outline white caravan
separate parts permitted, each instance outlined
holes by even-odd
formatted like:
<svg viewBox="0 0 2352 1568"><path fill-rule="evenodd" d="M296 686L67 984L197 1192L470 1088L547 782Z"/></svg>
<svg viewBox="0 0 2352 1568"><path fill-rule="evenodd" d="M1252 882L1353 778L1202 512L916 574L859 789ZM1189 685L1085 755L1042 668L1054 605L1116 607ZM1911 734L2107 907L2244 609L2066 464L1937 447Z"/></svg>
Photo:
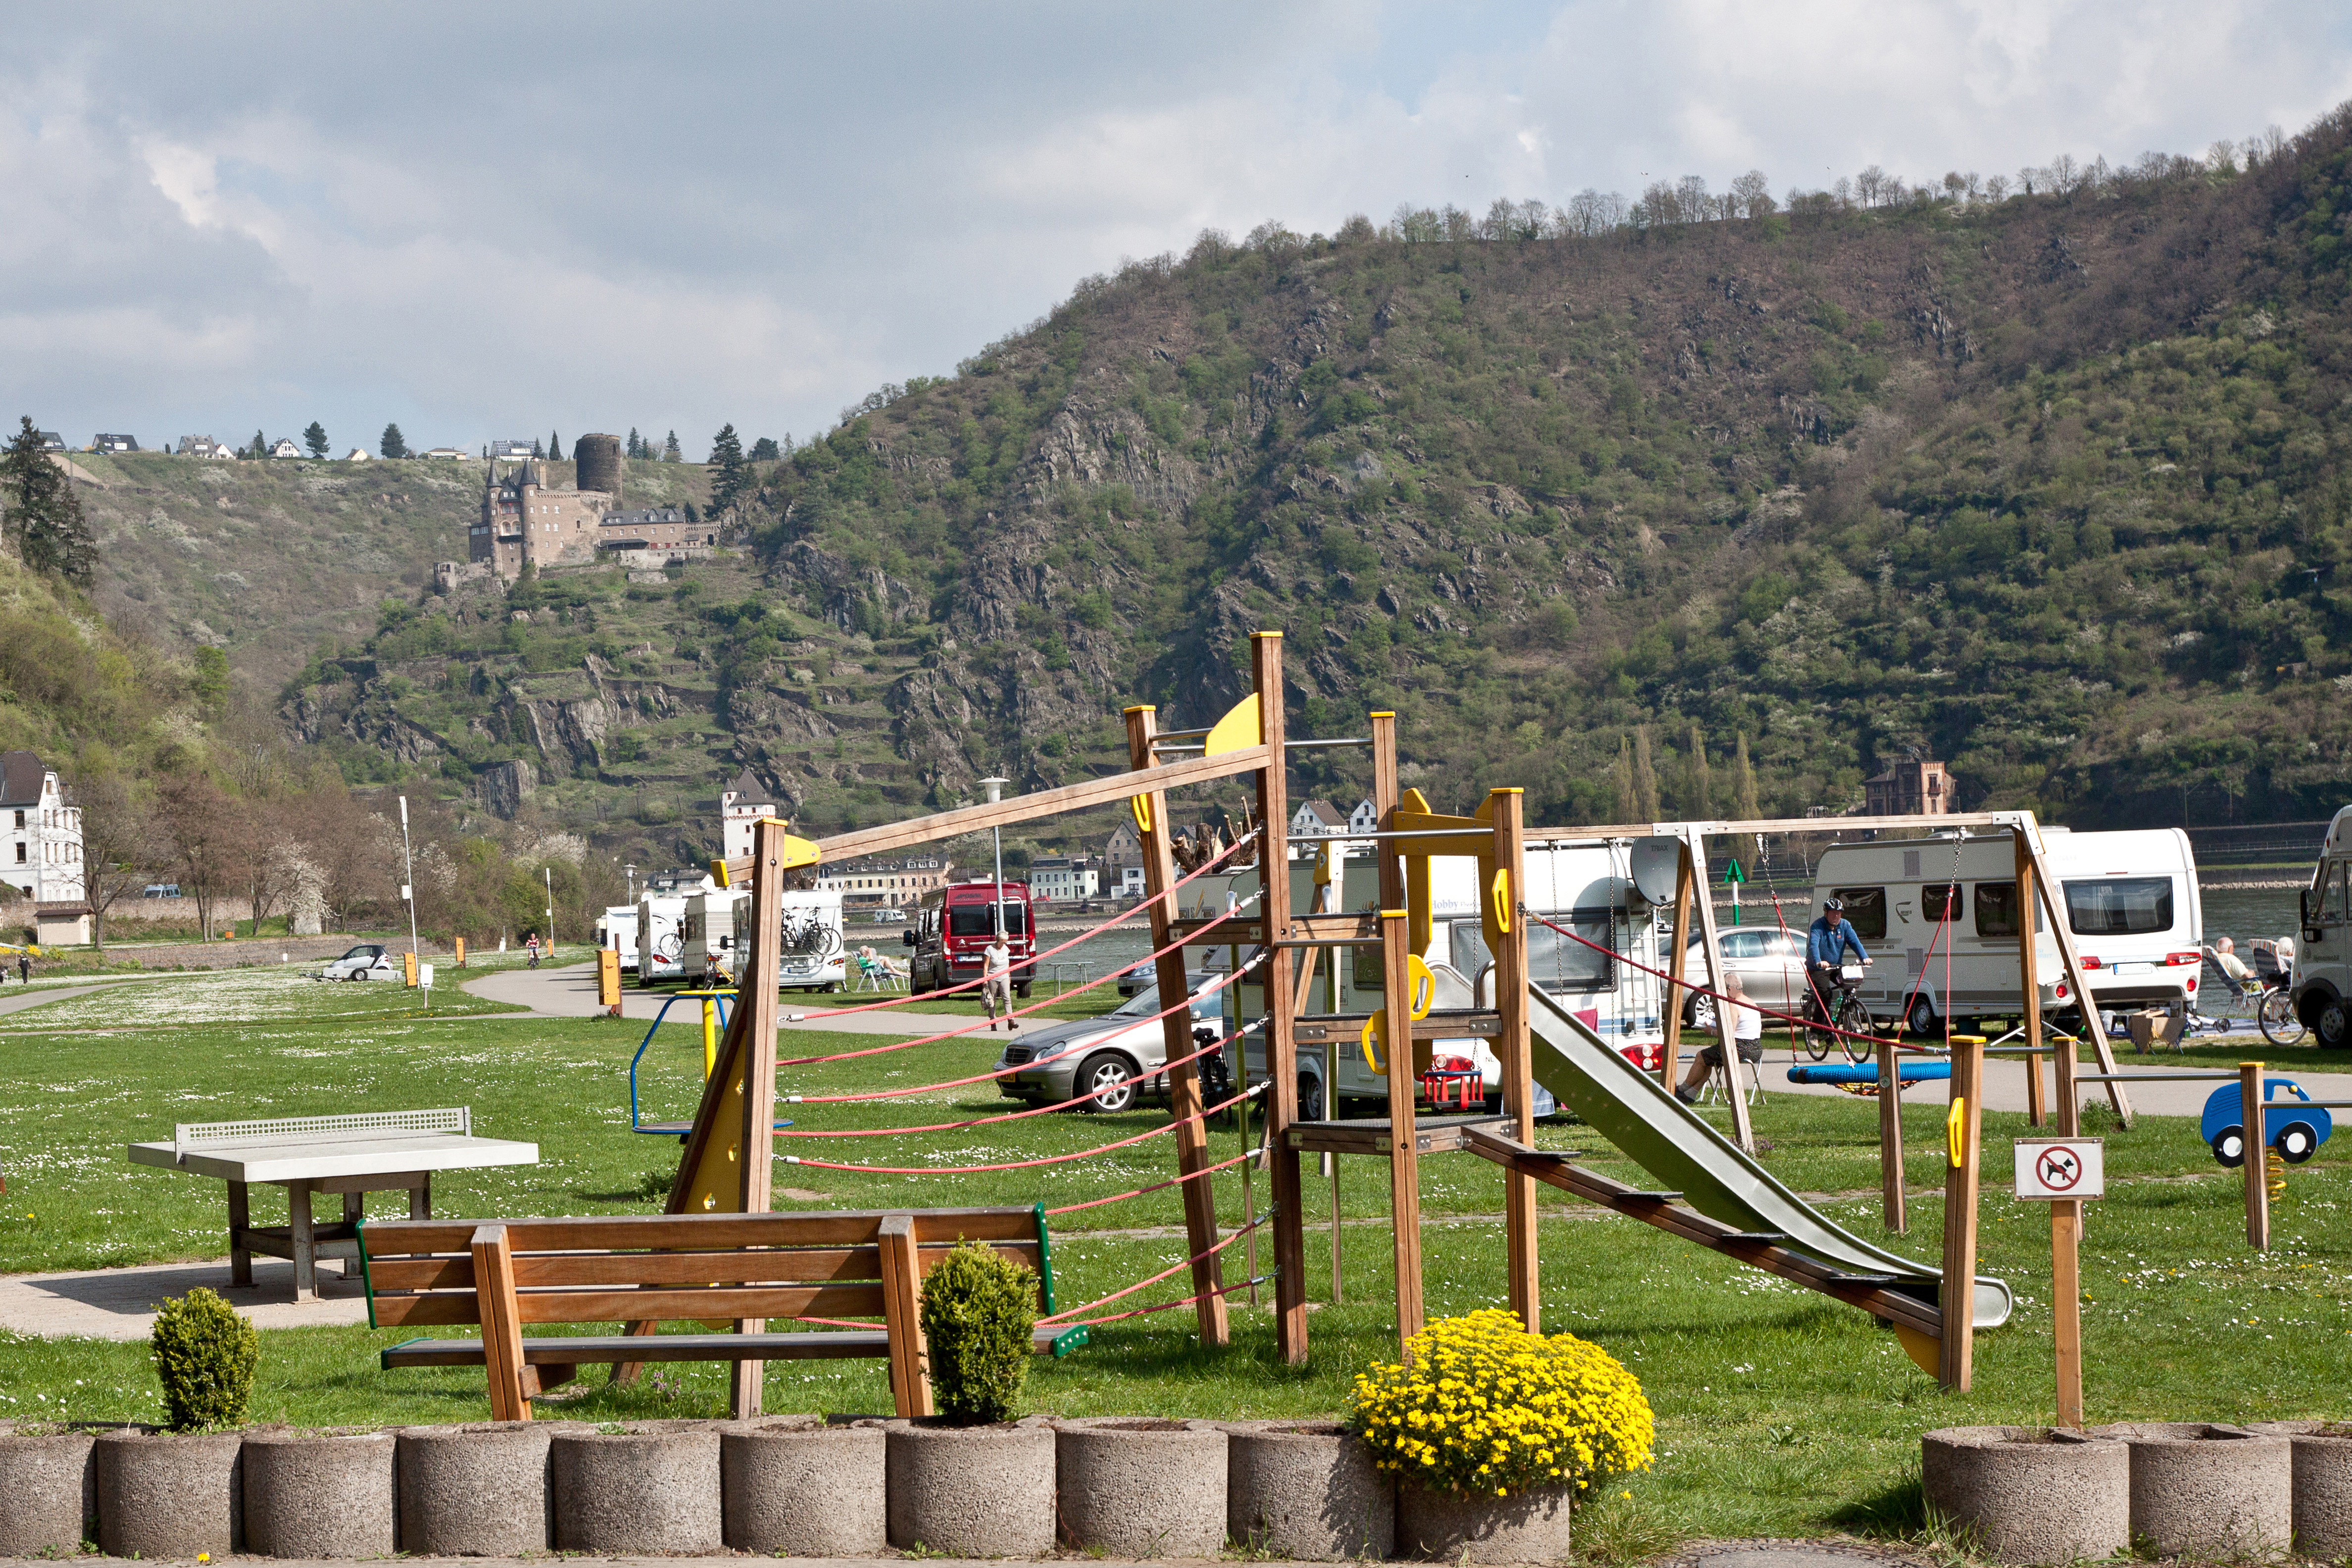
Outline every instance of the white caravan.
<svg viewBox="0 0 2352 1568"><path fill-rule="evenodd" d="M734 969L732 952L742 895L713 890L693 894L686 899L680 934L680 968L698 974L700 985L709 986L718 982L718 971Z"/></svg>
<svg viewBox="0 0 2352 1568"><path fill-rule="evenodd" d="M681 897L648 897L640 900L636 915L637 971L639 986L651 986L656 980L679 977L684 972L682 962L682 930L688 900Z"/></svg>
<svg viewBox="0 0 2352 1568"><path fill-rule="evenodd" d="M1832 845L1820 856L1808 925L1832 895L1843 900L1846 917L1874 961L1857 994L1877 1019L1904 1021L1918 1035L1940 1035L1946 1021L2018 1016L2021 1002L2014 850L2010 834L1996 832ZM2096 1008L2193 1003L2202 963L2201 908L2191 845L2179 829L2074 833L2061 827L2043 827L2045 854ZM2053 936L2037 913L2036 971L2044 1012L2076 1007Z"/></svg>
<svg viewBox="0 0 2352 1568"><path fill-rule="evenodd" d="M636 938L637 914L635 906L610 906L604 910L595 931L598 947L616 950L620 955L619 967L623 972L633 973L638 969L639 958Z"/></svg>
<svg viewBox="0 0 2352 1568"><path fill-rule="evenodd" d="M1672 945L1671 909L1650 903L1636 885L1630 862L1633 842L1529 847L1527 852L1528 907L1584 939L1581 943L1532 920L1528 928L1529 977L1611 1043L1638 1061L1653 1061L1663 1038L1659 979L1611 955L1621 953L1651 969L1664 969ZM1318 970L1297 1028L1301 1116L1312 1120L1351 1100L1385 1100L1386 1078L1365 1058L1360 1019L1383 1005L1381 948L1370 943L1352 948L1299 951L1297 963L1316 962ZM1482 936L1475 858L1447 856L1430 859L1432 937L1422 955L1433 978L1433 1011L1493 1006L1491 959ZM1186 918L1204 918L1256 891L1258 874L1202 877L1178 895ZM1416 1045L1417 1062L1424 1068L1433 1057L1465 1057L1476 1066L1487 1099L1499 1096L1500 1067L1488 1040L1465 1037ZM1377 908L1377 868L1368 848L1345 863L1339 909L1357 912ZM1316 907L1315 858L1291 864L1292 910L1302 914ZM1245 978L1229 988L1241 1023L1263 1014L1263 989ZM1246 1037L1246 1068L1253 1082L1265 1074L1263 1039L1255 1032ZM1326 1026L1316 1022L1316 1014L1359 1020ZM1548 1097L1538 1091L1538 1112L1547 1110Z"/></svg>
<svg viewBox="0 0 2352 1568"><path fill-rule="evenodd" d="M2339 1049L2352 1046L2352 805L2340 809L2331 823L2310 883L2299 895L2299 939L2293 973L2291 995L2296 1015L2322 1048Z"/></svg>
<svg viewBox="0 0 2352 1568"><path fill-rule="evenodd" d="M843 931L843 894L837 890L786 890L781 895L782 918L780 944L780 989L837 992L845 989L845 940Z"/></svg>

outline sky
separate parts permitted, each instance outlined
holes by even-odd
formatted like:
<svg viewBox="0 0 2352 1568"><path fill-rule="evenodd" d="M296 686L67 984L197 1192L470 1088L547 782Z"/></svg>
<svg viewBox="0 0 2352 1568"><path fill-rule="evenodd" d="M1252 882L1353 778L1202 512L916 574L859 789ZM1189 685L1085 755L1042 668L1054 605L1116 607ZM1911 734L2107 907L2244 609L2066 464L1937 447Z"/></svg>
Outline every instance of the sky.
<svg viewBox="0 0 2352 1568"><path fill-rule="evenodd" d="M103 429L153 446L193 433L235 442L323 423L338 455L397 422L412 447L634 427L701 457L722 422L751 437L820 435L878 384L937 374L1044 314L1084 276L1275 218L1305 234L1412 205L1566 198L1697 174L1716 188L1760 168L1777 191L1820 187L1874 163L1915 181L2104 155L2113 163L2303 125L2352 94L2352 8L2292 0L1645 0L1538 4L1190 0L1185 5L857 4L257 5L218 0L193 27L180 6L43 6L12 23L0 83L0 407L82 445Z"/></svg>

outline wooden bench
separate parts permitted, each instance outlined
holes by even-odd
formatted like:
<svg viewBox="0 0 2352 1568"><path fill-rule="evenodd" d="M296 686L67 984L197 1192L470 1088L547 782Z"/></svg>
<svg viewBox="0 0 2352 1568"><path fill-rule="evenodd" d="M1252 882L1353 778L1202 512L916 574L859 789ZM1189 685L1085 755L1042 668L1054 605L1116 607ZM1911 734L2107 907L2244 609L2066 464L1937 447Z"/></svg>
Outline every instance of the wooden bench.
<svg viewBox="0 0 2352 1568"><path fill-rule="evenodd" d="M898 1415L933 1414L919 1308L920 1278L959 1240L981 1241L1037 1271L1041 1314L1055 1310L1050 1240L1043 1205L1022 1208L365 1222L358 1231L371 1327L480 1324L481 1339L412 1340L381 1352L382 1367L486 1365L494 1419L530 1419L531 1400L591 1363L631 1367L645 1362L887 1358ZM1032 1351L1062 1354L1087 1342L1086 1329L1037 1327ZM623 1334L525 1335L527 1324L628 1323ZM877 1326L760 1331L772 1319L880 1320ZM660 1322L684 1322L739 1331L656 1332Z"/></svg>

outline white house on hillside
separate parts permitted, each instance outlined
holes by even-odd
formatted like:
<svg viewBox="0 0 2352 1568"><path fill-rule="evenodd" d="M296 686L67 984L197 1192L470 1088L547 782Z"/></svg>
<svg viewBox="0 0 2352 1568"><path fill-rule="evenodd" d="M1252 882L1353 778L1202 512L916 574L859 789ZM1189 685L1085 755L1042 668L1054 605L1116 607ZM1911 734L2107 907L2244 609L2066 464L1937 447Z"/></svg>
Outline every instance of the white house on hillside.
<svg viewBox="0 0 2352 1568"><path fill-rule="evenodd" d="M1347 827L1347 820L1331 802L1318 797L1301 802L1294 812L1289 823L1289 835L1296 839L1338 836Z"/></svg>
<svg viewBox="0 0 2352 1568"><path fill-rule="evenodd" d="M1079 856L1036 856L1032 860L1028 880L1034 898L1045 902L1066 902L1093 899L1099 890L1099 868Z"/></svg>
<svg viewBox="0 0 2352 1568"><path fill-rule="evenodd" d="M722 856L730 860L748 858L751 853L754 825L762 818L778 815L774 792L763 784L746 767L721 793Z"/></svg>
<svg viewBox="0 0 2352 1568"><path fill-rule="evenodd" d="M39 942L85 943L92 939L83 859L80 808L65 805L58 778L34 752L15 751L0 753L0 828L7 835L7 847L0 851L0 878L34 901Z"/></svg>
<svg viewBox="0 0 2352 1568"><path fill-rule="evenodd" d="M280 437L269 446L269 456L274 459L298 458L304 455L302 450L291 438Z"/></svg>
<svg viewBox="0 0 2352 1568"><path fill-rule="evenodd" d="M1379 830L1379 815L1370 798L1363 798L1348 818L1348 829L1352 834L1369 834Z"/></svg>

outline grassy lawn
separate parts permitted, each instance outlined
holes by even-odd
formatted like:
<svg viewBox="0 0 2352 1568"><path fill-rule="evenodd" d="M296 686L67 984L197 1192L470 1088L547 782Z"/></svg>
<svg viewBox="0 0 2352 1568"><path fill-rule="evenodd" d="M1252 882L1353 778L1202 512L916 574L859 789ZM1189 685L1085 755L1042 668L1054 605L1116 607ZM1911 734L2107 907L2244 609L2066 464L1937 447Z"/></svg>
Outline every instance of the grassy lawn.
<svg viewBox="0 0 2352 1568"><path fill-rule="evenodd" d="M400 987L303 985L263 973L135 986L140 1001L90 997L0 1020L0 1160L8 1180L0 1268L20 1271L219 1257L224 1210L218 1184L128 1166L121 1147L187 1119L469 1104L484 1134L537 1140L540 1165L436 1177L436 1210L453 1215L646 1212L677 1146L629 1131L625 1070L642 1024L449 1015L423 1018ZM1661 1464L1607 1501L1593 1525L1675 1534L1805 1533L1900 1514L1922 1430L1958 1423L2047 1420L2052 1402L2046 1211L1987 1186L1982 1270L2009 1279L2020 1298L2015 1321L1978 1340L1976 1392L1947 1396L1865 1316L1633 1223L1547 1202L1542 1229L1545 1323L1601 1342L1639 1373L1661 1420ZM2187 1120L2152 1118L2108 1138L2111 1196L2092 1209L2084 1255L2088 1402L2094 1419L2331 1415L2352 1363L2352 1167L2331 1144L2291 1175L2269 1256L2246 1253L2237 1178L2221 1172ZM1204 1352L1186 1309L1100 1327L1087 1350L1034 1363L1026 1398L1035 1410L1233 1416L1338 1412L1355 1371L1394 1353L1382 1166L1360 1160L1341 1163L1345 1304L1330 1302L1329 1182L1306 1171L1312 1360L1297 1370L1276 1360L1266 1311L1236 1296L1231 1348ZM1056 1114L908 1138L780 1139L779 1151L808 1159L915 1167L924 1174L781 1168L779 1203L806 1207L1069 1203L1163 1179L1173 1168L1167 1137L1081 1162L984 1175L929 1174L929 1168L1072 1152L1165 1124L1164 1110L1108 1117ZM255 1418L321 1423L480 1420L488 1407L478 1370L377 1371L373 1351L408 1334L321 1328L266 1332ZM1775 1096L1756 1112L1768 1167L1860 1235L1877 1237L1875 1110L1870 1100ZM143 1344L15 1340L0 1344L0 1414L136 1419L160 1411ZM1502 1299L1501 1173L1466 1155L1423 1163L1427 1296L1433 1316ZM1161 1193L1057 1219L1055 1244L1063 1305L1082 1303L1182 1258L1176 1194ZM1001 1041L985 1036L786 1072L787 1093L901 1088L986 1071ZM887 1101L791 1107L800 1131L874 1129L982 1117L1018 1108L982 1083ZM887 1410L881 1363L780 1363L769 1371L771 1409ZM561 1409L591 1417L721 1413L721 1368L690 1365L627 1390L593 1388ZM1928 1260L1939 1248L1939 1120L1927 1109L1907 1114L1911 1230L1893 1248ZM698 1027L667 1026L646 1059L648 1114L683 1115L698 1089ZM1563 1122L1541 1136L1612 1176L1640 1177L1585 1127ZM879 1038L787 1031L785 1055L864 1049ZM1988 1115L1988 1173L2002 1174L2022 1117ZM1240 1152L1243 1131L1227 1121L1210 1134L1217 1158ZM1182 1296L1181 1275L1108 1310ZM1239 1218L1240 1183L1218 1177L1220 1211Z"/></svg>

